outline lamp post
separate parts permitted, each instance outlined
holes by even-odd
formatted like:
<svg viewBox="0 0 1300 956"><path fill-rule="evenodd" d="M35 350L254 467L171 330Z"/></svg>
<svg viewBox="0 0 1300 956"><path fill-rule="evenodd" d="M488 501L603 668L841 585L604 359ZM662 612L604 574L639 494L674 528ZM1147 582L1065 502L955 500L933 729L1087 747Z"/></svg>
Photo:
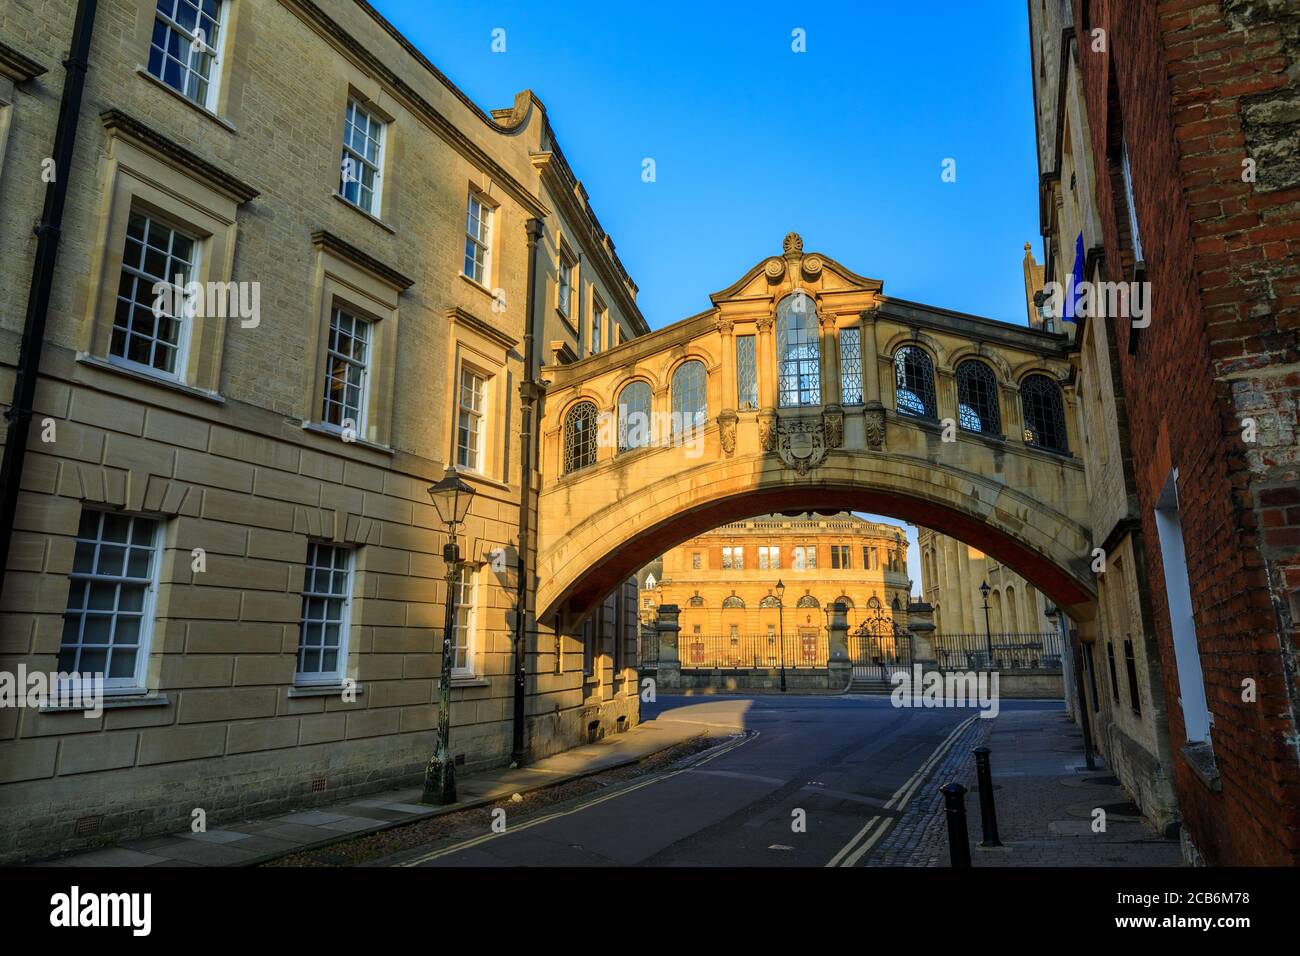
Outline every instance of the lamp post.
<svg viewBox="0 0 1300 956"><path fill-rule="evenodd" d="M784 654L783 609L783 598L785 591L785 586L779 578L775 586L778 604L780 657L780 688L783 693L787 691L787 685Z"/></svg>
<svg viewBox="0 0 1300 956"><path fill-rule="evenodd" d="M986 622L986 638L987 668L992 670L992 653L991 630L989 615L990 607L988 601L988 597L991 589L986 580L981 584L980 589L983 599L983 606Z"/></svg>
<svg viewBox="0 0 1300 956"><path fill-rule="evenodd" d="M441 480L429 488L428 492L441 521L448 527L448 540L443 549L446 591L441 670L439 719L436 749L427 766L422 801L427 804L448 805L456 802L454 759L450 752L450 692L455 650L454 637L457 610L458 582L461 565L456 529L466 518L475 489L461 478L454 468L449 467Z"/></svg>

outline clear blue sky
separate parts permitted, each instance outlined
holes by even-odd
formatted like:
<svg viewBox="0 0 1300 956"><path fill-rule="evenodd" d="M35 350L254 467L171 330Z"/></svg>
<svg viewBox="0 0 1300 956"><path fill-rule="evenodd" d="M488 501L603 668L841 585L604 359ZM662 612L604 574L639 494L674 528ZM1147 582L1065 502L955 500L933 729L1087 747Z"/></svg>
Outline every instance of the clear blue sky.
<svg viewBox="0 0 1300 956"><path fill-rule="evenodd" d="M865 0L821 3L517 2L432 3L427 0L372 0L378 9L483 109L507 107L518 90L531 87L545 104L563 149L640 290L639 303L653 329L709 307L708 297L779 248L786 231L800 231L809 251L821 251L861 274L884 280L887 294L1023 324L1022 243L1037 237L1036 170L1026 16L1023 0ZM940 181L943 159L956 159L957 182ZM792 30L805 30L807 52L792 53ZM505 29L506 52L492 53L492 30ZM655 159L657 181L642 182L642 160Z"/></svg>
<svg viewBox="0 0 1300 956"><path fill-rule="evenodd" d="M820 3L534 2L431 3L426 0L371 0L383 14L484 110L511 105L515 92L530 87L544 102L562 147L640 291L639 304L653 329L708 308L708 298L779 248L786 231L800 231L808 250L822 252L861 274L884 280L886 294L1024 324L1022 245L1031 240L1037 256L1036 166L1026 11L1022 0L864 0ZM919 591L920 575L915 529L909 527L909 571ZM956 182L941 181L942 163L956 159ZM643 159L655 160L656 182L642 182ZM505 53L492 52L493 30L504 29ZM792 52L794 29L804 30L806 53Z"/></svg>

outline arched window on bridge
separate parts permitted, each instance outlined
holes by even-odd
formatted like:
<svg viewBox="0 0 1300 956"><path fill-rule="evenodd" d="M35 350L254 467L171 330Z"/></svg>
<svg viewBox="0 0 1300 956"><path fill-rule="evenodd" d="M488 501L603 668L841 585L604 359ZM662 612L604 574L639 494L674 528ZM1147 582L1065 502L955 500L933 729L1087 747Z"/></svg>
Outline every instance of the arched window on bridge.
<svg viewBox="0 0 1300 956"><path fill-rule="evenodd" d="M895 352L895 370L896 378L895 389L897 410L901 414L930 419L937 418L933 368L932 360L925 351L915 346L904 346Z"/></svg>
<svg viewBox="0 0 1300 956"><path fill-rule="evenodd" d="M959 425L964 430L984 434L1001 435L1001 427L996 374L982 361L968 360L959 364L956 371L959 419Z"/></svg>
<svg viewBox="0 0 1300 956"><path fill-rule="evenodd" d="M651 441L651 390L648 383L638 380L630 383L620 392L618 403L618 429L619 453L648 446Z"/></svg>
<svg viewBox="0 0 1300 956"><path fill-rule="evenodd" d="M1059 386L1044 374L1034 374L1026 377L1020 386L1024 421L1024 438L1026 443L1049 451L1064 452L1068 451L1064 407Z"/></svg>
<svg viewBox="0 0 1300 956"><path fill-rule="evenodd" d="M799 598L797 605L800 608L816 608L820 607L818 600L810 594L806 594Z"/></svg>
<svg viewBox="0 0 1300 956"><path fill-rule="evenodd" d="M745 608L745 604L743 600L733 592L733 593L722 601L722 609L741 609Z"/></svg>
<svg viewBox="0 0 1300 956"><path fill-rule="evenodd" d="M696 359L681 364L674 373L671 382L672 430L674 443L680 443L691 429L702 428L707 419L706 372L704 364Z"/></svg>
<svg viewBox="0 0 1300 956"><path fill-rule="evenodd" d="M778 400L781 407L821 405L819 334L815 306L811 297L800 290L782 300L777 309L776 326L778 358Z"/></svg>
<svg viewBox="0 0 1300 956"><path fill-rule="evenodd" d="M598 410L595 404L589 401L583 401L574 406L568 413L565 419L563 436L564 442L564 467L562 471L566 474L592 465L596 462Z"/></svg>

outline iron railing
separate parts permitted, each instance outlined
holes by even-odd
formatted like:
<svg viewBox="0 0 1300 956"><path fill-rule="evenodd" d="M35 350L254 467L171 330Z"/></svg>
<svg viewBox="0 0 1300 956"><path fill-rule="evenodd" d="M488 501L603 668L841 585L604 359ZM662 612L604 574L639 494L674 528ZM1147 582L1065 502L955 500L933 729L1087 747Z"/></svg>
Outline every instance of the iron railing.
<svg viewBox="0 0 1300 956"><path fill-rule="evenodd" d="M1064 644L1058 631L1037 633L956 634L936 635L932 639L938 666L943 669L975 670L986 669L1033 669L1060 670ZM990 644L992 655L990 665Z"/></svg>
<svg viewBox="0 0 1300 956"><path fill-rule="evenodd" d="M645 669L657 669L659 660L659 636L657 631L642 629L639 634L638 657L638 667Z"/></svg>
<svg viewBox="0 0 1300 956"><path fill-rule="evenodd" d="M827 668L829 655L828 636L824 630L814 634L788 633L784 635L784 654L782 654L782 640L775 634L681 634L679 638L680 670L719 670L779 669L783 665L788 669Z"/></svg>

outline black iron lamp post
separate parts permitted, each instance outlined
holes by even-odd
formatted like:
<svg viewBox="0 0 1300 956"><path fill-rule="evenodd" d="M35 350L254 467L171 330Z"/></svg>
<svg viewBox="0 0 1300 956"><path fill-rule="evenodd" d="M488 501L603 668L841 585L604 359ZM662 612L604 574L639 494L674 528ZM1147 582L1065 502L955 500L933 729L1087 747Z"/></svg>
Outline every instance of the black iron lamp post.
<svg viewBox="0 0 1300 956"><path fill-rule="evenodd" d="M786 587L779 578L775 586L778 605L780 657L780 690L786 693L787 685L784 655L783 606L783 598Z"/></svg>
<svg viewBox="0 0 1300 956"><path fill-rule="evenodd" d="M456 528L465 521L475 490L458 475L454 468L448 468L442 479L429 488L428 492L441 521L448 527L448 540L443 549L446 589L445 613L441 669L438 735L436 749L427 766L422 801L427 804L448 805L456 802L454 759L450 752L450 692L455 650L454 635L457 610L458 584L461 563Z"/></svg>
<svg viewBox="0 0 1300 956"><path fill-rule="evenodd" d="M986 667L991 671L993 658L992 653L991 630L989 615L990 607L988 601L988 597L991 589L986 580L981 585L979 589L983 597L983 606L986 622L986 642L987 662Z"/></svg>

